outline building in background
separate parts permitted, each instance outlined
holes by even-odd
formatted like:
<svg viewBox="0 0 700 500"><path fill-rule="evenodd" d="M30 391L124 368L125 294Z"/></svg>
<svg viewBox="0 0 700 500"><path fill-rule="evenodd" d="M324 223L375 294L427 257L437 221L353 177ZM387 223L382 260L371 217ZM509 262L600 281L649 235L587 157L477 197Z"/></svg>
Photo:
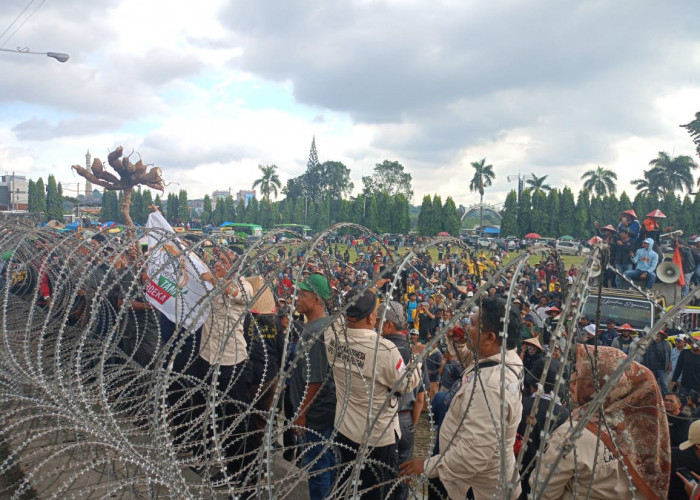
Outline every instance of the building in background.
<svg viewBox="0 0 700 500"><path fill-rule="evenodd" d="M24 211L28 210L28 182L26 176L20 176L13 173L0 176L0 210L19 211Z"/></svg>
<svg viewBox="0 0 700 500"><path fill-rule="evenodd" d="M216 204L217 204L219 200L225 200L230 194L230 189L228 190L216 190L212 192L211 200L212 204L212 208L216 208Z"/></svg>
<svg viewBox="0 0 700 500"><path fill-rule="evenodd" d="M236 199L236 203L239 204L242 202L247 208L249 202L255 197L256 191L254 190L240 190L237 194Z"/></svg>
<svg viewBox="0 0 700 500"><path fill-rule="evenodd" d="M93 196L93 187L90 181L86 181L84 195L85 199L91 199ZM91 171L91 155L88 148L86 155L86 164L85 168L89 171Z"/></svg>

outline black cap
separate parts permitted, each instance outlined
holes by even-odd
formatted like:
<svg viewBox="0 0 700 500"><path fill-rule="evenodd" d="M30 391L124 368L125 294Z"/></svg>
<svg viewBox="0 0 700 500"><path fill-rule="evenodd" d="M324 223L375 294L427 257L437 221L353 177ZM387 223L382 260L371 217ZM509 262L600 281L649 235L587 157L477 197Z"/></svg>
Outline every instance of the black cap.
<svg viewBox="0 0 700 500"><path fill-rule="evenodd" d="M358 321L367 318L376 309L376 296L372 291L368 290L361 292L360 289L356 289L349 293L346 300L349 305L346 312L348 318Z"/></svg>

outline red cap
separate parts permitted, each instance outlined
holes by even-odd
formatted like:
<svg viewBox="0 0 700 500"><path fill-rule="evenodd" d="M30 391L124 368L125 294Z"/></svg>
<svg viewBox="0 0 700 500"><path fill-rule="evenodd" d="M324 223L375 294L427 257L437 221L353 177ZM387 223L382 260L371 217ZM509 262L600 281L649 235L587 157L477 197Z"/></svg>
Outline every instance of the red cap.
<svg viewBox="0 0 700 500"><path fill-rule="evenodd" d="M637 331L630 325L626 323L616 328L617 330L622 331Z"/></svg>
<svg viewBox="0 0 700 500"><path fill-rule="evenodd" d="M561 311L562 310L555 306L552 307L546 310L546 312L547 314L552 313L560 313Z"/></svg>

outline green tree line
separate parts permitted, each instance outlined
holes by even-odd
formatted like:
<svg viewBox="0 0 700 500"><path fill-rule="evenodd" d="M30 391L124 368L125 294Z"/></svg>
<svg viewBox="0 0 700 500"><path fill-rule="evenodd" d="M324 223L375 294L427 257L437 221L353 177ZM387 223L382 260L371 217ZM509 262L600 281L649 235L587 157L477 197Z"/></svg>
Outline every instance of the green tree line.
<svg viewBox="0 0 700 500"><path fill-rule="evenodd" d="M50 174L47 181L46 186L41 176L37 181L29 180L27 193L28 197L28 212L39 212L44 213L47 220L55 220L62 221L64 213L63 210L63 191L61 183L57 183L54 176Z"/></svg>
<svg viewBox="0 0 700 500"><path fill-rule="evenodd" d="M647 214L657 208L667 216L660 225L681 229L687 234L700 234L700 195L683 195L670 191L662 196L643 192L639 192L632 201L624 190L618 198L614 193L605 196L593 195L586 189L581 190L575 199L571 188L565 187L560 191L554 187L547 192L523 190L519 206L516 191L512 190L507 196L502 214L501 234L522 236L532 231L546 237L558 237L564 235L570 235L576 238L589 238L595 234L595 222L598 221L601 227L608 224L617 227L619 215L622 211L633 209L641 222L645 219Z"/></svg>

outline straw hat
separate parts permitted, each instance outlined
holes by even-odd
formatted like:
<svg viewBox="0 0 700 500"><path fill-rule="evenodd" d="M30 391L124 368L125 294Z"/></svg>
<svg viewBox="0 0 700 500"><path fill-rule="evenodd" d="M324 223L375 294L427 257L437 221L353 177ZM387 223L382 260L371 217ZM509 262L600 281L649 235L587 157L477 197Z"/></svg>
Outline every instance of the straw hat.
<svg viewBox="0 0 700 500"><path fill-rule="evenodd" d="M543 350L541 344L536 336L531 338L525 339L521 342L524 344L526 343L532 345L536 347L540 350Z"/></svg>
<svg viewBox="0 0 700 500"><path fill-rule="evenodd" d="M244 278L252 285L255 296L262 288L263 291L254 303L250 307L250 312L257 314L272 314L276 312L276 308L274 295L269 285L266 284L264 279L260 276L253 276Z"/></svg>

